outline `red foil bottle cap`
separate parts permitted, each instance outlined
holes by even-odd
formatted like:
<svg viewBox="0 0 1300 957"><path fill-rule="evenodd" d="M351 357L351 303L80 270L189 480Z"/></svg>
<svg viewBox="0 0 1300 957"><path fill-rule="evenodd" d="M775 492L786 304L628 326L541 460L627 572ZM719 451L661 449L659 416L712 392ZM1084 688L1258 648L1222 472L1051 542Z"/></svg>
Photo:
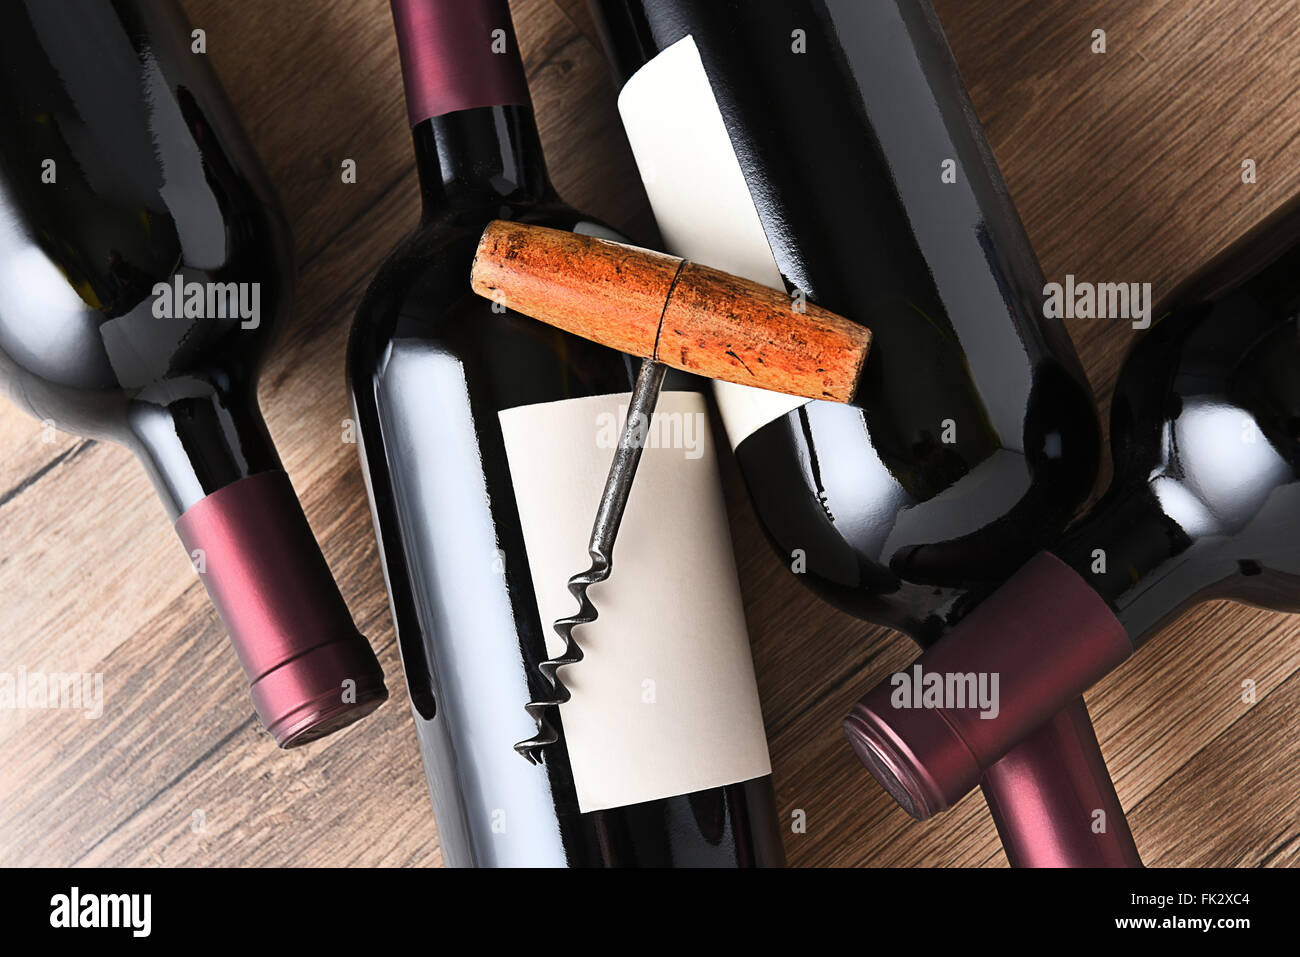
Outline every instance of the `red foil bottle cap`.
<svg viewBox="0 0 1300 957"><path fill-rule="evenodd" d="M397 34L410 123L412 128L427 119L460 110L491 106L526 106L531 103L506 0L390 0Z"/></svg>
<svg viewBox="0 0 1300 957"><path fill-rule="evenodd" d="M251 696L259 718L281 748L294 747L324 736L369 714L387 698L382 670L368 643L357 630L308 525L286 474L277 470L244 478L207 496L184 512L175 525L227 630L250 683Z"/></svg>
<svg viewBox="0 0 1300 957"><path fill-rule="evenodd" d="M985 771L1133 652L1129 637L1102 598L1070 568L1050 553L1040 553L948 634L917 659L908 673L926 675L998 676L997 715L983 718L979 707L895 707L893 679L887 679L860 700L844 721L844 730L859 757L877 779L913 816L921 820L948 808L976 786Z"/></svg>
<svg viewBox="0 0 1300 957"><path fill-rule="evenodd" d="M1013 867L1138 868L1143 866L1082 699L1075 699L985 772L981 785L1009 862Z"/></svg>

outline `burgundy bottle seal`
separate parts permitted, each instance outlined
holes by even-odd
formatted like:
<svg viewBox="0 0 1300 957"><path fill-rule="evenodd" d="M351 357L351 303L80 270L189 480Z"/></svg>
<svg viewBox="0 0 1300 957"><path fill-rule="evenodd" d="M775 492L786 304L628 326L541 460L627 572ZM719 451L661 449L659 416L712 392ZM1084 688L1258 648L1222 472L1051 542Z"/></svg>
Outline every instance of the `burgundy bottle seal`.
<svg viewBox="0 0 1300 957"><path fill-rule="evenodd" d="M530 100L506 0L390 0L397 34L410 123L413 127L427 119L460 110L492 106L529 106Z"/></svg>
<svg viewBox="0 0 1300 957"><path fill-rule="evenodd" d="M382 670L368 643L358 632L309 527L286 473L276 470L246 477L209 495L182 513L175 525L226 628L248 679L254 706L261 721L281 747L293 747L324 736L369 714L387 698Z"/></svg>
<svg viewBox="0 0 1300 957"><path fill-rule="evenodd" d="M922 675L980 674L999 677L998 713L986 719L976 707L894 707L894 685L887 679L862 698L844 721L844 730L859 757L890 794L915 817L921 820L950 807L978 783L985 770L1131 654L1132 642L1103 599L1063 562L1047 552L1040 553L950 632L915 661Z"/></svg>
<svg viewBox="0 0 1300 957"><path fill-rule="evenodd" d="M1143 866L1082 699L1055 715L986 771L980 784L1012 867L1085 868L1135 868Z"/></svg>

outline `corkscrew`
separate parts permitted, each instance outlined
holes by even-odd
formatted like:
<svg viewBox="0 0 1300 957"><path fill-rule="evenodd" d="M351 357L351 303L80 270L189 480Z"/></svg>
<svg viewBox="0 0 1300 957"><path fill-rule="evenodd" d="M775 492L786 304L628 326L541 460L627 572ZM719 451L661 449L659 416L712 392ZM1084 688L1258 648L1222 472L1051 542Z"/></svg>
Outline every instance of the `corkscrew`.
<svg viewBox="0 0 1300 957"><path fill-rule="evenodd" d="M580 662L584 655L572 633L577 626L595 622L599 614L588 593L591 586L609 578L612 568L613 548L630 493L647 435L650 418L655 408L667 369L663 363L648 358L641 365L625 421L598 508L589 543L590 567L568 579L568 589L580 605L574 614L556 621L552 628L566 644L561 654L540 664L539 669L554 691L547 699L529 702L524 708L537 724L537 735L515 745L516 750L532 762L537 763L539 748L558 741L558 734L547 718L550 711L571 699L571 693L558 674L561 667Z"/></svg>
<svg viewBox="0 0 1300 957"><path fill-rule="evenodd" d="M579 604L575 613L554 622L553 629L565 644L560 654L538 665L551 694L525 705L538 733L514 747L533 764L539 762L542 748L559 740L549 715L573 696L558 671L584 659L573 630L599 618L588 590L611 577L614 547L668 367L731 382L813 399L851 402L870 343L870 332L864 327L810 303L792 300L783 292L690 261L597 238L499 220L485 229L472 266L471 284L475 292L556 327L643 359L589 540L590 567L568 579L568 589Z"/></svg>

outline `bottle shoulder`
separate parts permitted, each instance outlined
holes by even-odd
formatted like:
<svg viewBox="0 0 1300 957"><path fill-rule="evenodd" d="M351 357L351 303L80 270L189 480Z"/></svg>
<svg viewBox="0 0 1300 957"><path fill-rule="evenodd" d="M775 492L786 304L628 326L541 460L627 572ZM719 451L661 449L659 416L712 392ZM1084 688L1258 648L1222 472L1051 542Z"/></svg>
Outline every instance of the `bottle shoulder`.
<svg viewBox="0 0 1300 957"><path fill-rule="evenodd" d="M488 305L470 291L470 269L478 241L487 225L495 219L506 219L559 229L584 231L616 239L620 235L605 224L557 200L525 205L495 205L443 211L424 216L393 248L378 267L363 296L354 319L349 342L349 368L355 377L358 363L370 367L390 350L394 338L414 338L437 341L456 336L459 318L481 313Z"/></svg>
<svg viewBox="0 0 1300 957"><path fill-rule="evenodd" d="M442 211L425 215L397 244L380 263L359 308L355 323L383 323L386 313L400 308L404 300L414 294L417 286L427 293L430 286L441 286L449 293L456 293L458 285L469 291L469 270L478 241L487 225L495 219L506 219L559 229L584 231L612 237L619 235L608 226L558 201L521 206L495 205Z"/></svg>
<svg viewBox="0 0 1300 957"><path fill-rule="evenodd" d="M445 395L468 391L481 409L500 409L579 396L628 392L634 372L626 356L504 308L472 293L469 270L482 231L493 219L502 218L562 229L577 229L612 237L618 234L600 222L558 202L510 207L484 207L427 217L400 241L377 271L359 307L351 333L347 359L349 379L358 404L404 404L415 383L440 383Z"/></svg>

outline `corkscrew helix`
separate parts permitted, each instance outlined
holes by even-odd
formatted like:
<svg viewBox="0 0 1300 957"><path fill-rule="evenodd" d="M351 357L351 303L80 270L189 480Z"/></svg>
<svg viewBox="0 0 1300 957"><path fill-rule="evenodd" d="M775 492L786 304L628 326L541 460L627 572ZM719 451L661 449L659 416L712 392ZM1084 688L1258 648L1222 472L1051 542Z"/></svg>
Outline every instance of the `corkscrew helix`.
<svg viewBox="0 0 1300 957"><path fill-rule="evenodd" d="M601 497L588 548L591 566L568 579L568 590L578 602L579 608L573 615L557 620L552 628L564 642L564 649L557 657L541 662L538 669L551 688L548 698L530 701L524 708L537 724L537 732L533 737L515 744L515 750L535 764L540 762L540 749L559 740L558 731L549 719L552 710L569 701L572 695L558 673L560 668L583 660L584 655L573 634L575 628L597 621L598 612L588 593L591 586L610 577L615 542L649 430L650 421L664 381L667 366L649 358L642 363L608 477Z"/></svg>

